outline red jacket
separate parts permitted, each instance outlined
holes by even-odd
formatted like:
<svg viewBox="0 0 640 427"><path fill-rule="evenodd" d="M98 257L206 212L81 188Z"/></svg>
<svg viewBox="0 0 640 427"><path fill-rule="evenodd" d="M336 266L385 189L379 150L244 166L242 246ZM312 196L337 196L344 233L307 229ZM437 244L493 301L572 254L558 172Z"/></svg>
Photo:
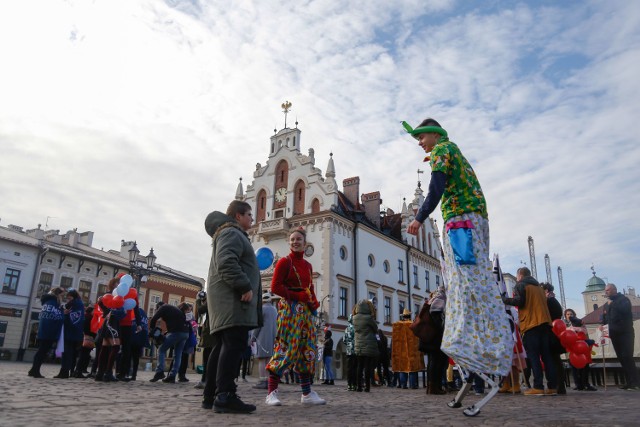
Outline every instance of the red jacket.
<svg viewBox="0 0 640 427"><path fill-rule="evenodd" d="M272 279L271 291L290 302L293 301L308 303L311 310L316 310L319 306L315 293L314 286L312 280L312 265L303 258L303 252L291 252L287 257L283 257L277 262Z"/></svg>

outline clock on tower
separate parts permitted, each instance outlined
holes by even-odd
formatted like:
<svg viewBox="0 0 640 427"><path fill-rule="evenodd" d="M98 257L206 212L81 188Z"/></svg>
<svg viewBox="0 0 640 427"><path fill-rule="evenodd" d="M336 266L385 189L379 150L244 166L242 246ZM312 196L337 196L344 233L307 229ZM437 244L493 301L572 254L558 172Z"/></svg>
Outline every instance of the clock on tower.
<svg viewBox="0 0 640 427"><path fill-rule="evenodd" d="M281 187L276 190L275 195L275 201L280 204L284 203L286 201L287 195L287 190L285 187Z"/></svg>

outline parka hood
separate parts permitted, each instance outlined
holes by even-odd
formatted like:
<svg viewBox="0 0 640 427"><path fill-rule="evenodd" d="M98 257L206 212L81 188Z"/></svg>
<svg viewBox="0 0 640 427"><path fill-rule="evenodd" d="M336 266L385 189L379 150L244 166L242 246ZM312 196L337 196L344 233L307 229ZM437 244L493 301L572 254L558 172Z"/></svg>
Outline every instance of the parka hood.
<svg viewBox="0 0 640 427"><path fill-rule="evenodd" d="M371 307L369 301L365 300L361 300L357 305L356 308L356 314L372 314Z"/></svg>
<svg viewBox="0 0 640 427"><path fill-rule="evenodd" d="M204 223L206 232L212 238L215 234L223 225L228 224L231 226L235 226L239 228L237 222L231 217L223 213L218 211L214 211L209 214L206 218Z"/></svg>

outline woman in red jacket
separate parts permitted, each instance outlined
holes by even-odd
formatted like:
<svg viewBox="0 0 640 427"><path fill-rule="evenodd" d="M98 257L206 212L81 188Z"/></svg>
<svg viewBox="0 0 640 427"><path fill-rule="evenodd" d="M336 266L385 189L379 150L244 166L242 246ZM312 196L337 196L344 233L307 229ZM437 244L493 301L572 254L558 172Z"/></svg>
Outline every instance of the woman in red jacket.
<svg viewBox="0 0 640 427"><path fill-rule="evenodd" d="M291 253L277 262L274 272L271 287L272 293L281 296L278 309L277 332L274 349L274 354L265 369L269 372L268 387L268 394L266 398L266 404L270 406L281 406L277 389L281 374L287 369L291 369L299 375L302 390L301 403L318 405L327 403L311 390L311 379L315 371L315 361L317 352L315 327L313 321L314 314L319 306L312 281L312 265L304 259L304 251L306 243L306 232L300 228L292 232L289 237L289 242Z"/></svg>

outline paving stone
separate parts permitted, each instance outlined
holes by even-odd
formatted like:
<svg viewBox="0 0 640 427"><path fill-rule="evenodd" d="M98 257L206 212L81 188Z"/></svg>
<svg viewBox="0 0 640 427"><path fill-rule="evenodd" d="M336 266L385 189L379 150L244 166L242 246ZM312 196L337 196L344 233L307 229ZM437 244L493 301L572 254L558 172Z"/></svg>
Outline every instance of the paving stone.
<svg viewBox="0 0 640 427"><path fill-rule="evenodd" d="M590 426L640 426L638 411L640 392L623 391L611 386L606 392L601 388L595 392L583 392L568 390L566 396L548 396L498 395L475 417L465 417L461 409L451 409L446 405L455 395L427 396L424 388L406 390L384 387L373 387L370 393L347 392L345 382L337 381L335 386L316 385L312 388L327 401L327 405L304 407L300 404L300 386L282 384L279 389L283 407L267 407L264 402L266 391L253 389L254 381L238 384L238 393L244 401L258 405L257 412L247 415L218 414L200 407L201 391L193 388L199 376L191 373L189 383L150 383L153 372L138 372L138 381L127 383L102 383L87 379L53 379L60 367L55 365L43 365L42 374L49 378L35 379L27 376L29 364L14 362L0 362L0 426L97 426L152 425L175 426L195 425L238 426L431 426L481 426L519 427L528 426L565 427ZM482 396L469 395L465 400L463 408L480 400Z"/></svg>

